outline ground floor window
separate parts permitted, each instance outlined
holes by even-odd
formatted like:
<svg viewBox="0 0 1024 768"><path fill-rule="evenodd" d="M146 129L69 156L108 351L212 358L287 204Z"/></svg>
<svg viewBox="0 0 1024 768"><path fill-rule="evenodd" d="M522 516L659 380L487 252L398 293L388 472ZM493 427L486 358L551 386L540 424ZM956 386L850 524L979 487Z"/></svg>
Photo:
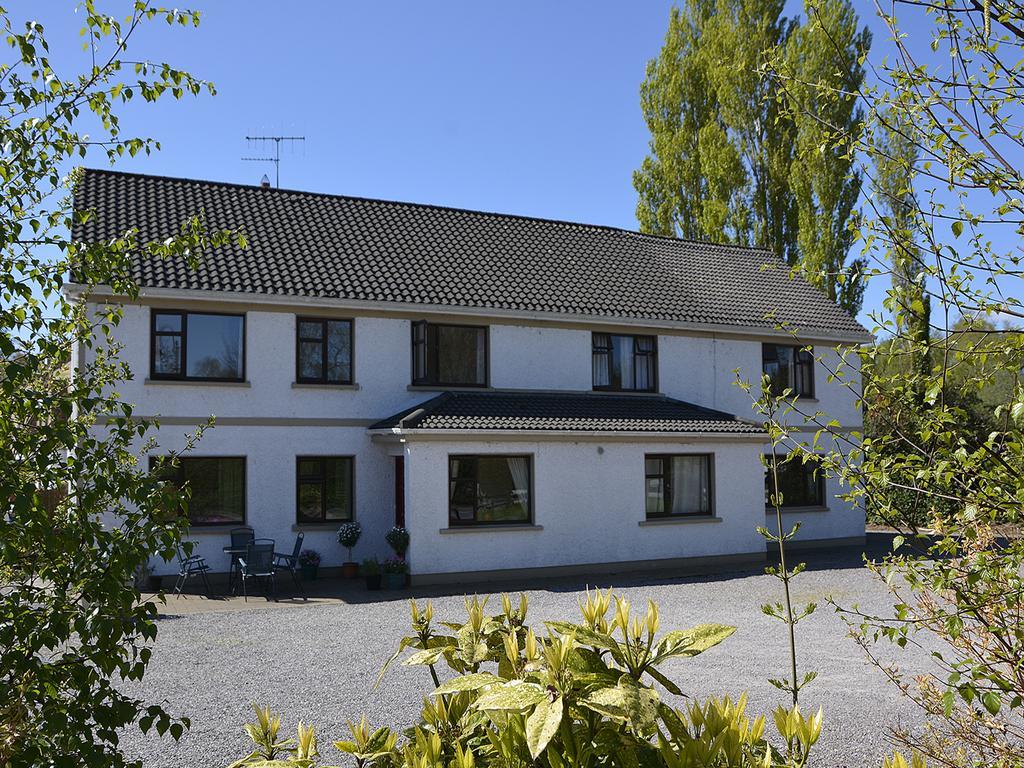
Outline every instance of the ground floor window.
<svg viewBox="0 0 1024 768"><path fill-rule="evenodd" d="M297 458L297 523L348 521L353 519L353 456L302 456Z"/></svg>
<svg viewBox="0 0 1024 768"><path fill-rule="evenodd" d="M710 515L712 511L712 499L711 454L687 454L683 455L649 455L645 456L646 514L648 518L694 515Z"/></svg>
<svg viewBox="0 0 1024 768"><path fill-rule="evenodd" d="M518 523L530 522L532 498L532 458L527 455L458 455L449 457L449 513L451 525Z"/></svg>
<svg viewBox="0 0 1024 768"><path fill-rule="evenodd" d="M246 498L245 457L178 457L176 466L166 466L166 477L179 488L189 487L190 495L187 511L190 526L198 526L243 523L245 519ZM151 460L151 468L157 460L154 456Z"/></svg>
<svg viewBox="0 0 1024 768"><path fill-rule="evenodd" d="M779 490L782 496L782 507L824 506L825 502L824 476L816 461L803 462L800 457L779 456L777 468ZM768 507L772 506L772 496L773 486L771 468L772 458L769 454L766 458L765 493L765 502Z"/></svg>

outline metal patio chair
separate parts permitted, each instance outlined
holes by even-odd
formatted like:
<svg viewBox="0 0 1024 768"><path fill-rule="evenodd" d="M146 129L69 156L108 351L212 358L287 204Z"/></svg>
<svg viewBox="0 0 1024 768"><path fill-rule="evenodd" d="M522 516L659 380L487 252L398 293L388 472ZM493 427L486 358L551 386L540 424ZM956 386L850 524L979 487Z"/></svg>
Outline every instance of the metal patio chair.
<svg viewBox="0 0 1024 768"><path fill-rule="evenodd" d="M173 591L180 598L184 587L189 578L193 576L199 576L203 584L206 596L211 598L211 590L208 575L210 569L203 557L194 554L187 557L181 545L177 545L177 555L179 566L179 570Z"/></svg>
<svg viewBox="0 0 1024 768"><path fill-rule="evenodd" d="M255 533L253 528L249 526L241 526L230 530L229 534L230 536L230 547L225 550L229 551L231 557L229 571L229 591L234 593L235 586L235 582L238 572L238 560L243 556L246 551L248 546L255 540Z"/></svg>
<svg viewBox="0 0 1024 768"><path fill-rule="evenodd" d="M273 539L255 539L248 547L245 555L239 558L239 575L241 580L244 598L247 603L247 583L250 579L254 579L263 586L264 595L268 600L272 599L276 600L275 593L274 543Z"/></svg>
<svg viewBox="0 0 1024 768"><path fill-rule="evenodd" d="M290 573L293 581L305 601L307 598L300 577L300 571L299 556L304 539L304 532L300 531L297 535L294 547L291 554L275 553L274 558L274 567L275 571L285 571Z"/></svg>

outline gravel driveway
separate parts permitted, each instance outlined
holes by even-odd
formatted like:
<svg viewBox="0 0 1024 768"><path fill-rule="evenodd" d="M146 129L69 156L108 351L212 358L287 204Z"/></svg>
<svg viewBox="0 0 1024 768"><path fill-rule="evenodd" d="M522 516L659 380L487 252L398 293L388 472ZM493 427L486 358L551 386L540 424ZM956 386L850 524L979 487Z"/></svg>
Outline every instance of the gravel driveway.
<svg viewBox="0 0 1024 768"><path fill-rule="evenodd" d="M165 700L172 712L191 716L192 728L179 743L133 732L125 733L125 750L149 767L224 766L248 752L249 742L242 729L252 702L268 703L284 716L284 728L291 734L298 719L316 724L328 762L342 762L329 743L345 735L345 720L365 713L373 724L396 726L409 724L430 684L426 669L395 667L377 692L372 689L378 670L408 625L406 594L394 599L360 603L328 603L267 609L250 602L250 609L168 616L160 621L158 641L144 683L132 689L151 700ZM825 600L830 595L843 604L884 611L890 603L881 587L858 563L860 554L846 551L823 561L818 556L796 583L795 599L819 602L819 612L797 627L801 668L820 672L802 696L805 705L825 708L825 729L813 764L832 767L877 766L888 749L886 731L898 720L915 724L917 714L865 659ZM637 606L653 598L661 607L663 630L711 621L737 625L738 631L725 643L694 659L673 661L664 669L685 692L698 697L749 692L748 712L766 712L786 699L765 678L786 676L787 654L784 625L761 614L760 603L780 597L779 583L757 571L689 579L607 578ZM529 589L532 623L578 615L576 603L582 583L550 582ZM436 618L462 620L462 595L433 594ZM899 658L921 669L927 660L905 654ZM173 598L166 611L176 610Z"/></svg>

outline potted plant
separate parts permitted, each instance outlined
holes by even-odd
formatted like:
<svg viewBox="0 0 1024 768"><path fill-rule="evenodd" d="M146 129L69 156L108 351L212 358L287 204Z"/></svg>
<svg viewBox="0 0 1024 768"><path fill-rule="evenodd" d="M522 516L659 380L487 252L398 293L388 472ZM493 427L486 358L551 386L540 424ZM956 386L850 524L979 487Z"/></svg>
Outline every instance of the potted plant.
<svg viewBox="0 0 1024 768"><path fill-rule="evenodd" d="M356 578L358 574L359 565L352 560L352 550L358 541L361 535L361 525L357 522L348 522L341 525L338 531L338 542L348 550L348 560L342 564L342 574L344 578Z"/></svg>
<svg viewBox="0 0 1024 768"><path fill-rule="evenodd" d="M405 587L408 567L405 561L397 558L390 558L384 562L382 566L384 585L386 589L393 590L403 589Z"/></svg>
<svg viewBox="0 0 1024 768"><path fill-rule="evenodd" d="M394 552L397 558L404 560L406 552L409 546L410 538L408 531L403 527L399 526L395 526L386 533L385 539Z"/></svg>
<svg viewBox="0 0 1024 768"><path fill-rule="evenodd" d="M310 549L303 549L298 557L303 579L310 581L317 579L318 570L321 560L320 554L314 550Z"/></svg>
<svg viewBox="0 0 1024 768"><path fill-rule="evenodd" d="M365 559L362 564L362 572L365 578L367 590L380 590L382 582L381 566L376 557Z"/></svg>

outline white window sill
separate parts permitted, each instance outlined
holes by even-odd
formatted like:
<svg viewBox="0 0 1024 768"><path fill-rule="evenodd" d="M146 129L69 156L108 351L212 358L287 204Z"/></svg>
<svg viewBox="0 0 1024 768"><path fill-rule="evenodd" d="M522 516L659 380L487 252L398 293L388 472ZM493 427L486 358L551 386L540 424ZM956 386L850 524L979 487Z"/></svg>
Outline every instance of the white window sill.
<svg viewBox="0 0 1024 768"><path fill-rule="evenodd" d="M482 524L480 525L472 525L448 527L439 529L439 533L445 535L452 534L485 533L489 532L532 531L542 531L544 526L531 524Z"/></svg>
<svg viewBox="0 0 1024 768"><path fill-rule="evenodd" d="M361 386L357 383L349 384L315 383L310 383L294 382L290 385L292 389L336 390L359 390Z"/></svg>
<svg viewBox="0 0 1024 768"><path fill-rule="evenodd" d="M344 524L351 521L340 520L335 522L307 523L296 523L291 526L292 532L309 531L336 531Z"/></svg>
<svg viewBox="0 0 1024 768"><path fill-rule="evenodd" d="M829 512L831 507L820 505L811 505L809 506L783 506L781 510L783 514L798 513L823 512ZM774 514L775 512L774 507L766 507L765 514Z"/></svg>
<svg viewBox="0 0 1024 768"><path fill-rule="evenodd" d="M150 379L148 378L144 380L144 385L202 386L251 388L251 383L248 381L209 381L194 379Z"/></svg>
<svg viewBox="0 0 1024 768"><path fill-rule="evenodd" d="M640 527L670 525L683 525L722 523L722 517L701 515L695 516L680 516L674 517L652 518L643 520L638 523Z"/></svg>

